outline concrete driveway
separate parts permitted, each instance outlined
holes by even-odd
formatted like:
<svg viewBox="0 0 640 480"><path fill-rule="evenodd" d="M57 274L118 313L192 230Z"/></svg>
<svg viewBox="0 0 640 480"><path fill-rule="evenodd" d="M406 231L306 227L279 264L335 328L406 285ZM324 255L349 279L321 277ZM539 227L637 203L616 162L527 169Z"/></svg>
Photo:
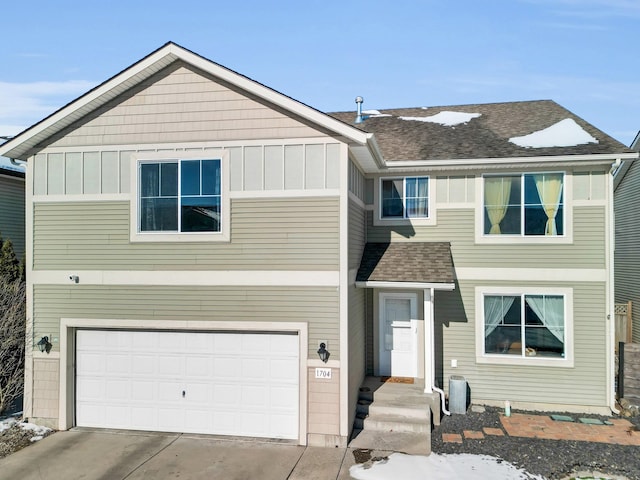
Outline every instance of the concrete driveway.
<svg viewBox="0 0 640 480"><path fill-rule="evenodd" d="M230 440L207 436L91 430L75 430L56 433L28 447L0 460L0 479L15 480L66 480L81 479L85 480L194 479L213 479L306 480L313 479L324 480L349 479L348 469L354 463L353 455L343 448L304 447L283 443L254 440Z"/></svg>

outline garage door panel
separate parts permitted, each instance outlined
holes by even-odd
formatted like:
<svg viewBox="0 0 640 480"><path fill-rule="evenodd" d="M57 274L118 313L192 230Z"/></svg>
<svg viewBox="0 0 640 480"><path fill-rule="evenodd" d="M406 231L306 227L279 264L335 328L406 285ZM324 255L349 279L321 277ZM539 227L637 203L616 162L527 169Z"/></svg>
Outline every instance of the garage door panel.
<svg viewBox="0 0 640 480"><path fill-rule="evenodd" d="M250 333L156 332L132 331L80 331L77 336L76 416L78 425L111 428L269 437L298 439L299 387L298 337L293 335Z"/></svg>
<svg viewBox="0 0 640 480"><path fill-rule="evenodd" d="M106 365L106 360L104 354L95 352L87 352L83 351L77 353L77 358L78 362L82 362L84 366L83 373L89 375L100 374L104 373Z"/></svg>

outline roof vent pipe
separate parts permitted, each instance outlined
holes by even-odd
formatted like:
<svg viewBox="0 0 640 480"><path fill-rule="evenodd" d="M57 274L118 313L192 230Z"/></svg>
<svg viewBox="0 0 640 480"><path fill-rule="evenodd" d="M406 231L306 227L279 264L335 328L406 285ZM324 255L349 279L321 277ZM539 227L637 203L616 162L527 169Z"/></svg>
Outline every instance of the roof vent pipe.
<svg viewBox="0 0 640 480"><path fill-rule="evenodd" d="M355 101L357 105L357 115L354 123L358 124L362 123L364 119L362 115L362 109L363 97L359 96L357 96L355 100Z"/></svg>

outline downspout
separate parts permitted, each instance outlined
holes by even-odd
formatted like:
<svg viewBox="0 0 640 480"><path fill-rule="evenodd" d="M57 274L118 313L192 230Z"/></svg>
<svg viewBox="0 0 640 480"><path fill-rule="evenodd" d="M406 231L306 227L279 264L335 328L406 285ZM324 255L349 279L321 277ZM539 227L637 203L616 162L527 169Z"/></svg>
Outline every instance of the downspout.
<svg viewBox="0 0 640 480"><path fill-rule="evenodd" d="M614 317L615 305L614 279L615 225L614 198L614 175L620 166L621 162L620 157L612 164L608 178L609 199L608 206L609 227L608 238L608 250L607 255L608 267L608 289L607 293L608 297L607 306L608 310L607 319L609 323L607 331L609 339L607 343L608 347L606 351L607 359L607 382L609 407L614 414L618 415L621 411L616 408L615 389L614 381L615 373L615 358L613 353L615 350L615 321Z"/></svg>
<svg viewBox="0 0 640 480"><path fill-rule="evenodd" d="M434 333L435 312L434 305L435 289L431 288L429 293L430 295L429 309L430 307L429 320L429 326L425 325L425 329L429 328L430 345L431 355L431 361L429 377L429 382L431 385L431 390L436 392L440 395L441 403L441 410L444 415L451 416L450 412L446 407L445 392L435 385L435 337ZM425 288L424 294L426 295L427 291ZM427 375L425 371L425 378ZM427 317L425 313L425 319Z"/></svg>

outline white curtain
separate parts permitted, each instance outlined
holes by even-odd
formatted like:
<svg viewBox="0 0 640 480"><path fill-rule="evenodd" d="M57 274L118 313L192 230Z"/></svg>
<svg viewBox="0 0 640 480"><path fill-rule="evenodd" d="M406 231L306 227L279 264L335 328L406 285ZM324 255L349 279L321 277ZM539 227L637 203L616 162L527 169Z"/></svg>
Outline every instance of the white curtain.
<svg viewBox="0 0 640 480"><path fill-rule="evenodd" d="M489 234L501 234L500 223L504 218L506 214L511 190L512 178L506 177L486 177L484 189L485 206L489 220L491 224L491 228Z"/></svg>
<svg viewBox="0 0 640 480"><path fill-rule="evenodd" d="M485 332L485 338L487 338L496 328L501 322L513 304L516 297L508 296L484 296L484 310Z"/></svg>
<svg viewBox="0 0 640 480"><path fill-rule="evenodd" d="M558 211L563 189L563 176L560 172L555 174L539 174L533 175L536 186L544 211L548 218L545 229L545 235L557 235L556 219L556 215Z"/></svg>
<svg viewBox="0 0 640 480"><path fill-rule="evenodd" d="M526 295L525 300L530 307L539 318L543 324L558 340L564 344L564 299L562 296Z"/></svg>

